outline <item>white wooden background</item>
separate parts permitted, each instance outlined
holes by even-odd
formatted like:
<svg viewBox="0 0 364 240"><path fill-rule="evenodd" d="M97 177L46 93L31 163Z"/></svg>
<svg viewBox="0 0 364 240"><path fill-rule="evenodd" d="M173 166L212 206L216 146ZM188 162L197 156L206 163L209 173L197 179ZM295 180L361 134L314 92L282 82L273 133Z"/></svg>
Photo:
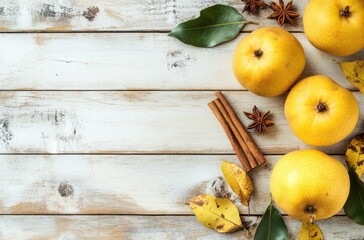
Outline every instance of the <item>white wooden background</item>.
<svg viewBox="0 0 364 240"><path fill-rule="evenodd" d="M201 49L185 45L167 36L167 32L182 21L198 16L200 9L218 3L223 3L242 9L242 3L238 0L215 1L137 0L28 0L1 0L0 7L0 150L0 239L13 240L34 239L80 240L89 239L251 239L242 232L226 235L219 234L200 225L184 203L191 197L205 192L223 195L228 191L220 180L219 167L222 159L238 162L227 139L207 105L214 97L215 90L223 90L245 124L249 123L241 114L256 105L265 111L271 109L275 125L267 136L253 136L267 157L267 163L263 168L252 171L252 176L256 190L251 203L251 216L247 216L247 209L239 204L239 209L252 234L269 201L269 179L272 168L281 155L295 149L308 148L291 133L283 114L284 96L273 98L258 97L242 89L233 78L230 61L238 40L259 26L277 25L276 21L265 18L272 10L263 10L258 18L244 12L243 16L252 21L258 21L260 25L248 25L235 40L212 49ZM303 34L300 17L296 28L286 26L304 46L307 62L303 77L315 74L324 74L330 76L343 86L353 91L359 103L361 112L359 123L352 136L364 130L364 96L353 88L344 78L332 57L313 48ZM342 211L331 219L318 222L326 239L363 239L363 227L351 222ZM348 138L336 145L321 149L342 160ZM285 216L292 240L296 238L300 223ZM364 50L352 56L336 59L340 61L363 58ZM308 0L294 1L301 15Z"/></svg>

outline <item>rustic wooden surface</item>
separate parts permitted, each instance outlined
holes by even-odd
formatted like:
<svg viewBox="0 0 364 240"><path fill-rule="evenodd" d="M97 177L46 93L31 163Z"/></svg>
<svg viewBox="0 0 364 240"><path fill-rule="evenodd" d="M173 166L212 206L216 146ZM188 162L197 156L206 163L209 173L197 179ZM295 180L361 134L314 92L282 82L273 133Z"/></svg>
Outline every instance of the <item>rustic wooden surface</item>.
<svg viewBox="0 0 364 240"><path fill-rule="evenodd" d="M38 0L24 1L2 0L2 6L0 10L3 31L52 31L56 32L63 31L167 31L174 27L179 23L199 15L199 10L217 3L227 4L235 7L239 10L242 10L243 6L240 1L230 0L205 0L201 1L187 0L180 1L174 0L154 1L156 0L140 1L118 0ZM275 22L264 17L255 17L248 14L242 15L250 20L258 22L262 26L272 25ZM302 12L308 0L300 0L295 3L298 11ZM298 21L298 28L288 27L286 29L295 31L302 30L302 24ZM266 16L273 11L267 9L262 11L262 16ZM257 28L253 24L244 29L247 31Z"/></svg>
<svg viewBox="0 0 364 240"><path fill-rule="evenodd" d="M260 217L244 217L246 223L252 230L247 234L241 231L226 235L220 234L206 228L202 228L192 216L141 216L120 215L116 216L23 216L20 222L18 216L0 216L0 237L3 239L22 240L26 239L33 240L43 240L53 239L72 240L76 239L99 240L130 239L134 240L147 239L166 239L181 240L185 239L208 240L235 240L252 239L255 226ZM339 239L362 240L362 226L353 224L347 217L342 216L338 216L327 220L320 221L320 228L325 234L325 239ZM300 227L300 223L289 218L285 217L291 240L295 240ZM350 226L349 230L341 230L346 226Z"/></svg>
<svg viewBox="0 0 364 240"><path fill-rule="evenodd" d="M22 156L0 156L0 178L1 200L0 211L5 214L142 214L178 214L187 215L192 213L185 204L187 199L204 192L222 195L228 195L233 193L221 180L220 164L222 159L238 163L236 157L232 155L107 155L92 156L88 155L68 156L30 155ZM270 202L269 183L270 172L281 155L267 155L267 164L259 169L255 169L252 174L255 190L251 203L250 212L254 215L262 215ZM247 208L243 206L235 196L230 196L239 208L241 214L247 214ZM333 156L343 162L345 161L341 155Z"/></svg>
<svg viewBox="0 0 364 240"><path fill-rule="evenodd" d="M1 106L0 128L3 133L0 137L0 148L3 153L108 153L137 153L168 154L183 153L188 154L195 153L204 154L233 153L231 146L218 122L206 104L215 98L214 91L104 91L63 91L59 92L49 91L7 91L0 93ZM247 91L224 92L235 109L241 109L238 114L244 123L248 124L250 120L244 117L242 111L251 111L251 107L255 104L263 111L271 110L274 114L272 118L276 124L267 136L261 136L253 135L263 152L269 154L283 154L294 149L305 148L311 148L297 139L290 130L284 115L283 107L285 96L273 98L258 97ZM361 111L359 123L352 136L360 132L364 121L364 96L359 92L355 92ZM327 153L338 154L345 152L347 139L325 149Z"/></svg>
<svg viewBox="0 0 364 240"><path fill-rule="evenodd" d="M0 78L0 239L31 240L55 239L71 240L102 239L250 239L262 214L269 203L269 179L272 168L281 155L295 149L309 148L291 133L283 114L284 96L273 98L263 98L246 91L235 81L231 69L232 54L237 42L249 32L261 26L277 25L275 21L265 18L272 10L263 10L257 18L244 12L245 19L258 22L258 25L249 24L235 40L212 49L201 49L185 45L167 36L167 32L182 21L198 16L200 10L215 3L225 3L242 10L242 2L233 0L212 1L172 0L161 1L93 0L62 0L18 1L2 0L0 7ZM245 124L250 122L241 114L256 105L263 110L272 110L275 125L268 136L253 136L267 157L267 165L252 172L255 190L251 204L251 216L247 216L247 209L239 203L221 178L220 165L222 159L238 162L220 126L206 104L214 98L214 90L223 90ZM207 193L230 197L235 201L250 232L250 237L241 231L230 235L219 234L200 225L184 203L191 197L201 193ZM361 110L359 124L351 136L336 145L321 149L343 162L343 153L350 137L363 131L364 121L364 98L343 76L333 57L312 47L303 33L301 18L297 18L297 27L284 26L304 45L307 63L302 77L318 74L327 75L354 92ZM318 222L326 239L363 239L363 227L351 222L341 210L334 218ZM286 216L291 240L296 238L301 223ZM363 58L363 51L345 58L334 58L340 61ZM301 15L308 0L294 2Z"/></svg>
<svg viewBox="0 0 364 240"><path fill-rule="evenodd" d="M0 62L2 66L0 88L8 90L215 90L219 89L232 90L238 90L242 89L233 76L231 63L233 51L239 40L248 33L243 33L233 41L211 49L203 49L189 46L182 43L164 33L73 33L26 33L17 34L0 34L0 51L2 55ZM342 85L353 90L353 86L345 80L338 66L334 63L333 59L340 61L352 61L364 55L364 50L354 55L344 58L334 57L319 51L309 43L303 33L294 34L302 44L305 51L307 64L302 77L320 74L324 74L333 78Z"/></svg>

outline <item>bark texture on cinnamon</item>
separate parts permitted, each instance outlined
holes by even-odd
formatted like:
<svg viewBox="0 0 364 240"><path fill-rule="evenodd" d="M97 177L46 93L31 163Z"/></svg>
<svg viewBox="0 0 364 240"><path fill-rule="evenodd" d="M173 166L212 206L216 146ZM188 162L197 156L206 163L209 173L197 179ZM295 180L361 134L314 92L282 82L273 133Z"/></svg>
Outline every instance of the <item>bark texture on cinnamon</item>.
<svg viewBox="0 0 364 240"><path fill-rule="evenodd" d="M239 119L228 101L225 97L221 92L217 92L216 95L218 98L208 104L211 109L222 126L235 152L245 171L247 172L265 163L266 161L261 151L243 125Z"/></svg>
<svg viewBox="0 0 364 240"><path fill-rule="evenodd" d="M249 163L252 168L254 168L258 166L258 164L253 155L240 133L238 129L233 122L232 118L230 116L223 105L220 99L219 99L214 100L214 101L220 111L228 124L228 125L232 131L238 142L244 152Z"/></svg>
<svg viewBox="0 0 364 240"><path fill-rule="evenodd" d="M212 111L213 112L223 128L235 152L245 171L250 171L252 168L249 163L241 147L238 143L237 140L229 126L226 120L221 112L218 108L214 101L213 101L208 104L208 105Z"/></svg>

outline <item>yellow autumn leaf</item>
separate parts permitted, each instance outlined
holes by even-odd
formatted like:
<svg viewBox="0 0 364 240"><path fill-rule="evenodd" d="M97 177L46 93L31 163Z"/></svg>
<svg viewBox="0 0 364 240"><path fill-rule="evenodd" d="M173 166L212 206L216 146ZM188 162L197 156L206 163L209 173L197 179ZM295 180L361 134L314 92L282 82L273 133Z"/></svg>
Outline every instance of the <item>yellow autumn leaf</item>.
<svg viewBox="0 0 364 240"><path fill-rule="evenodd" d="M346 162L349 168L354 168L359 177L363 176L364 170L364 133L363 133L354 137L351 141L347 149L346 154Z"/></svg>
<svg viewBox="0 0 364 240"><path fill-rule="evenodd" d="M221 169L225 179L234 192L240 197L241 203L247 206L249 206L250 199L253 192L253 186L252 182L250 178L237 164L226 161L222 161Z"/></svg>
<svg viewBox="0 0 364 240"><path fill-rule="evenodd" d="M323 240L323 236L320 229L319 229L318 225L314 223L310 223L309 221L303 221L302 224L298 237L298 240Z"/></svg>
<svg viewBox="0 0 364 240"><path fill-rule="evenodd" d="M349 81L356 87L364 94L364 60L356 60L358 61L348 62L344 62L338 63L343 72L344 75L348 81Z"/></svg>
<svg viewBox="0 0 364 240"><path fill-rule="evenodd" d="M210 195L204 194L191 198L187 203L193 211L199 221L205 226L212 229L216 230L217 232L224 233L232 232L241 229L243 226L240 217L239 212L235 205L228 199L224 198L216 198Z"/></svg>

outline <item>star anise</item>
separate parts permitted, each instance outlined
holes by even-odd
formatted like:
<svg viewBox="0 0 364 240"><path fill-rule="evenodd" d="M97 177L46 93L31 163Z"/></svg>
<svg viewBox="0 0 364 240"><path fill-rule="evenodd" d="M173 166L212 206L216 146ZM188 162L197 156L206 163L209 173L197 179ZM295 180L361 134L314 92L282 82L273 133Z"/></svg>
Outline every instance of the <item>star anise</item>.
<svg viewBox="0 0 364 240"><path fill-rule="evenodd" d="M267 133L268 131L268 127L274 125L274 123L270 120L268 118L270 111L269 111L262 115L261 114L256 106L254 106L252 110L254 112L252 113L244 112L244 114L250 119L254 121L246 128L251 129L255 129L255 131L258 135L263 132L263 133Z"/></svg>
<svg viewBox="0 0 364 240"><path fill-rule="evenodd" d="M295 11L293 9L293 1L290 1L285 7L283 0L279 0L279 4L274 2L271 2L270 8L275 12L267 18L272 19L277 18L278 20L279 25L282 26L286 21L293 26L295 26L295 24L293 20L292 19L297 17L300 15Z"/></svg>
<svg viewBox="0 0 364 240"><path fill-rule="evenodd" d="M256 15L257 11L257 8L266 8L268 5L262 0L242 0L243 3L245 3L245 5L242 12L244 12L248 10L254 15Z"/></svg>

